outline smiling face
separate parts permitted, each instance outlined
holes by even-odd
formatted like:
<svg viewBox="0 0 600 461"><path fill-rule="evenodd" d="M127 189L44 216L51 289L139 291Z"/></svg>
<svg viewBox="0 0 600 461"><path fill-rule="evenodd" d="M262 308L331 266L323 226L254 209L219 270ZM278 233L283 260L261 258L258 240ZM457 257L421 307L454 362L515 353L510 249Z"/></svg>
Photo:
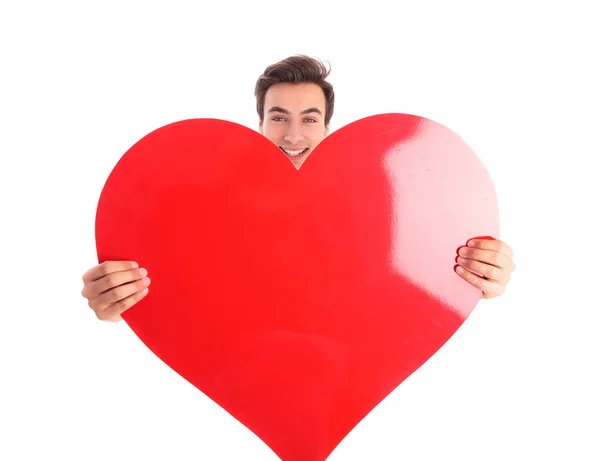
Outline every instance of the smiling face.
<svg viewBox="0 0 600 461"><path fill-rule="evenodd" d="M264 117L259 126L261 134L277 145L293 163L295 167L299 168L314 149L327 136L329 127L325 125L326 103L324 92L317 84L309 83L279 83L271 86L265 94L264 111Z"/></svg>

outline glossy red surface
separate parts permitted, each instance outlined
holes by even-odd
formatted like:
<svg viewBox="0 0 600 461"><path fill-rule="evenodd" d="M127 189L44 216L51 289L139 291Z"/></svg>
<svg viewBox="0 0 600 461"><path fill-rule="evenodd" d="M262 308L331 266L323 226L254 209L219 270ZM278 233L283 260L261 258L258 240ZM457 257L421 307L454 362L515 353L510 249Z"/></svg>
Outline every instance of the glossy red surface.
<svg viewBox="0 0 600 461"><path fill-rule="evenodd" d="M454 132L430 120L404 114L384 114L361 119L331 134L317 147L299 170L268 140L253 130L230 122L210 119L187 120L167 125L142 138L120 159L103 189L97 210L96 235L99 260L134 260L147 269L152 282L148 296L122 316L155 355L258 435L283 461L323 461L356 424L441 347L456 332L482 295L453 271L457 248L473 237L498 234L499 222L495 191L487 171L471 149Z"/></svg>

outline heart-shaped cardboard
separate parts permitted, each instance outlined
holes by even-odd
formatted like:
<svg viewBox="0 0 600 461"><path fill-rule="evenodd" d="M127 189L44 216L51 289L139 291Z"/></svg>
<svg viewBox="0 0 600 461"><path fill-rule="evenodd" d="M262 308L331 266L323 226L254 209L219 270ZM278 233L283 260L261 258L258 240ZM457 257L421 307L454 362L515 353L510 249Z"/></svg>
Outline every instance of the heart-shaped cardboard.
<svg viewBox="0 0 600 461"><path fill-rule="evenodd" d="M98 260L133 260L148 269L152 282L149 294L122 317L153 353L257 435L284 461L323 461L356 424L439 349L455 333L481 298L481 292L454 273L456 249L475 236L496 236L500 230L495 190L484 166L465 142L445 126L421 117L395 113L372 116L353 122L326 137L298 171L273 142L248 128L225 120L195 119L171 123L145 136L125 153L108 178L98 203L96 231Z"/></svg>

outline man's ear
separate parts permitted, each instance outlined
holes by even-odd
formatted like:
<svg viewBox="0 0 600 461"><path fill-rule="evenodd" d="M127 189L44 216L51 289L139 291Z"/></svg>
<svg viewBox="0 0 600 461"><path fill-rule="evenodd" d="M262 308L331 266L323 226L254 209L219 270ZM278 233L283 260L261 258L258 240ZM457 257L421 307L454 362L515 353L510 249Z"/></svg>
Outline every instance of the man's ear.
<svg viewBox="0 0 600 461"><path fill-rule="evenodd" d="M326 137L329 133L329 125L326 125L325 128L325 135Z"/></svg>

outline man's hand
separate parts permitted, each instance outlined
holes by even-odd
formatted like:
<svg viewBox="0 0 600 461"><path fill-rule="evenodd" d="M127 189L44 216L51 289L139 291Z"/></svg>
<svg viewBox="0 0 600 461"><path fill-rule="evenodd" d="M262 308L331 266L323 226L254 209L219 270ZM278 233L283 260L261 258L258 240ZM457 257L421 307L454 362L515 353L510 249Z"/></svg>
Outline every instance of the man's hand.
<svg viewBox="0 0 600 461"><path fill-rule="evenodd" d="M88 270L82 277L84 285L81 295L88 300L88 304L100 320L115 322L122 320L121 314L146 296L150 282L145 269L139 268L137 263L129 261L107 261Z"/></svg>
<svg viewBox="0 0 600 461"><path fill-rule="evenodd" d="M469 240L466 246L460 247L458 253L456 271L462 278L482 291L483 298L489 299L502 295L505 291L506 287L510 280L512 273L516 267L513 261L513 251L508 245L499 240L478 238Z"/></svg>

